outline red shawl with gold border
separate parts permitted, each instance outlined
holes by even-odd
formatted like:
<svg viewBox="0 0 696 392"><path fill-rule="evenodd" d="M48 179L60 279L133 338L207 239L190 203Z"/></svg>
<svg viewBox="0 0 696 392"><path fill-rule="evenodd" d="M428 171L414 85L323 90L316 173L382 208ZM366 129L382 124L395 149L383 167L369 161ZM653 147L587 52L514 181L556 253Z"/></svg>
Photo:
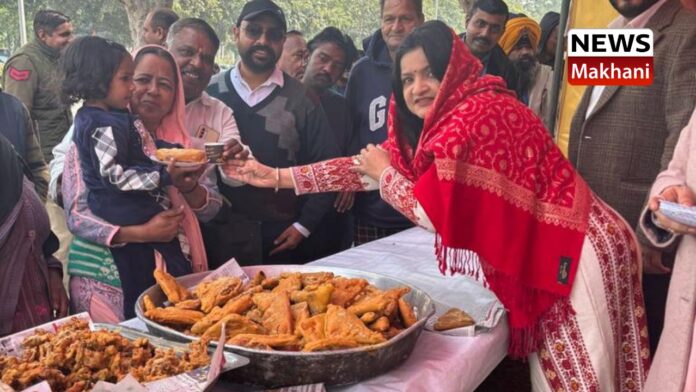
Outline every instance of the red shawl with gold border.
<svg viewBox="0 0 696 392"><path fill-rule="evenodd" d="M561 321L572 312L569 296L578 266L588 221L591 193L588 187L557 148L538 117L514 97L500 77L480 76L482 65L453 32L453 46L449 64L433 107L424 120L424 127L417 147L414 152L401 137L393 98L390 107L388 128L389 139L383 146L390 152L392 165L401 173L415 182L415 196L437 231L437 255L441 272L462 273L474 276L482 271L489 286L508 310L511 333L510 354L522 358L538 348L540 319L550 317ZM469 251L479 254L479 266Z"/></svg>

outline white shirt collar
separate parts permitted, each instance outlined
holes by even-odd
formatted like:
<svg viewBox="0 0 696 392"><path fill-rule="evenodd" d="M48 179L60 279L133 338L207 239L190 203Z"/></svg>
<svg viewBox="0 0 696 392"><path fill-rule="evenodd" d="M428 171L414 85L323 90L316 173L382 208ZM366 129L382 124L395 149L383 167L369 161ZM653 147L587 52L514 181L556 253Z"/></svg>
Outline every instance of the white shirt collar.
<svg viewBox="0 0 696 392"><path fill-rule="evenodd" d="M264 87L275 85L282 88L284 85L284 81L283 72L276 66L274 70L267 80L257 87L254 91ZM236 79L238 83L242 85L251 92L253 92L247 83L243 78L239 69L241 61L240 60L230 72L230 76L232 79Z"/></svg>

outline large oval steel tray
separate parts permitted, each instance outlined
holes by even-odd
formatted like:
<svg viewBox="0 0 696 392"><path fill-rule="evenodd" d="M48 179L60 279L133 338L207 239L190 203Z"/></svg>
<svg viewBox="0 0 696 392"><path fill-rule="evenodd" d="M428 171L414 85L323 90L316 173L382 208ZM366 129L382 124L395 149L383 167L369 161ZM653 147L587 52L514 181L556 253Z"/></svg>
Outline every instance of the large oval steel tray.
<svg viewBox="0 0 696 392"><path fill-rule="evenodd" d="M284 272L314 272L325 271L349 278L364 278L371 284L381 289L387 289L400 286L408 286L412 289L404 298L413 306L418 322L391 339L381 344L356 348L312 353L272 351L247 348L233 345L226 345L225 350L250 358L250 364L240 368L225 378L234 382L259 385L272 388L283 386L323 383L327 385L341 385L355 383L387 372L399 366L409 357L428 318L433 315L435 309L432 299L423 291L398 279L375 273L336 267L300 265L270 265L242 267L250 277L260 270L270 277L276 276ZM142 302L143 295L149 295L155 305L160 306L167 300L159 286L155 285L141 294L136 304L136 314L146 325L150 333L177 341L190 341L198 338L183 333L145 318ZM203 272L178 278L179 282L190 289L209 273Z"/></svg>

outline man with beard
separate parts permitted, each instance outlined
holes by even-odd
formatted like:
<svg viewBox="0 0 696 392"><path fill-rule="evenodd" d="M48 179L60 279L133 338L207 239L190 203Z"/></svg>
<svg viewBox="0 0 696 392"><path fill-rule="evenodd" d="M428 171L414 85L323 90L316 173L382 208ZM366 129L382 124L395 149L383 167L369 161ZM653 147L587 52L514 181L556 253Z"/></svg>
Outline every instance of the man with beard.
<svg viewBox="0 0 696 392"><path fill-rule="evenodd" d="M295 30L287 31L285 42L283 46L282 53L278 62L278 67L290 76L301 81L305 70L305 66L307 58L307 44L301 32Z"/></svg>
<svg viewBox="0 0 696 392"><path fill-rule="evenodd" d="M423 23L422 0L381 0L381 28L367 41L366 56L355 63L351 71L346 90L346 95L351 115L356 143L350 154L356 154L369 143L379 145L387 139L387 114L388 104L392 91L392 71L394 55L400 44L412 30ZM410 221L381 199L378 191L362 192L356 196L354 209L355 223L354 244L358 245L397 233L412 226Z"/></svg>
<svg viewBox="0 0 696 392"><path fill-rule="evenodd" d="M510 18L506 24L505 31L499 41L499 45L508 56L518 74L518 90L520 94L519 98L542 119L548 128L549 102L553 76L552 68L537 62L536 55L541 33L539 25L533 20L525 16Z"/></svg>
<svg viewBox="0 0 696 392"><path fill-rule="evenodd" d="M653 181L658 173L666 167L671 158L681 130L687 123L694 108L696 85L692 67L696 64L696 26L694 15L683 7L678 0L610 0L611 4L621 14L609 27L648 28L654 31L654 83L649 86L596 86L587 88L572 120L569 136L568 157L594 192L625 218L630 225L635 227ZM639 234L643 256L644 270L643 285L647 310L649 334L652 348L656 346L662 327L665 297L669 281L670 265L674 257L671 252L663 253L650 247L648 240Z"/></svg>
<svg viewBox="0 0 696 392"><path fill-rule="evenodd" d="M353 127L347 102L345 98L334 91L331 88L351 66L358 53L351 38L344 34L335 27L327 27L318 34L308 43L309 57L302 83L319 97L320 103L326 114L341 156L349 156L353 135ZM354 192L341 192L337 196L334 206L334 210L327 213L318 231L326 240L317 242L320 247L316 249L316 258L328 255L348 248L352 242L353 230L352 217L349 213L354 200Z"/></svg>
<svg viewBox="0 0 696 392"><path fill-rule="evenodd" d="M481 61L484 67L483 73L503 77L509 89L517 92L518 98L523 94L519 88L517 71L499 45L498 41L504 32L506 23L509 17L508 7L503 0L475 0L471 6L466 16L466 32L461 37L475 56Z"/></svg>
<svg viewBox="0 0 696 392"><path fill-rule="evenodd" d="M228 71L214 76L208 88L209 94L220 99L233 109L243 142L251 147L255 158L266 165L280 168L319 161L338 156L339 152L325 115L319 103L300 82L283 73L276 65L284 43L287 26L283 11L272 0L253 0L245 4L233 29L233 38L241 58L240 62ZM312 244L302 240L310 236L325 215L332 207L335 197L329 194L297 197L292 191L265 190L248 186L233 188L224 186L222 192L231 202L233 210L250 222L248 234L253 241L261 238L258 257L240 261L251 263L295 263L309 261L309 252L302 248L311 249Z"/></svg>

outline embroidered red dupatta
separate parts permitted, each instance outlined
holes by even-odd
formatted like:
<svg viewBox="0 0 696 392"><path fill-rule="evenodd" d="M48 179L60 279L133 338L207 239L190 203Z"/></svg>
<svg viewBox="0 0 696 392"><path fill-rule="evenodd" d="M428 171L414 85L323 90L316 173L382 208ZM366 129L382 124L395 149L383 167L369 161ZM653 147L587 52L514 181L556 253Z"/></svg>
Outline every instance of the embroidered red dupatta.
<svg viewBox="0 0 696 392"><path fill-rule="evenodd" d="M538 348L540 319L550 317L560 321L572 312L569 296L577 269L588 223L591 192L550 138L542 122L509 91L500 77L480 76L482 66L453 31L453 46L449 64L433 107L424 120L424 127L415 153L401 137L394 100L391 100L388 128L389 139L383 146L390 152L392 165L415 183L415 196L432 222L437 232L436 250L441 272L462 273L475 276L482 271L490 288L508 309L511 334L510 355L524 357ZM474 261L469 250L479 254L481 269Z"/></svg>

